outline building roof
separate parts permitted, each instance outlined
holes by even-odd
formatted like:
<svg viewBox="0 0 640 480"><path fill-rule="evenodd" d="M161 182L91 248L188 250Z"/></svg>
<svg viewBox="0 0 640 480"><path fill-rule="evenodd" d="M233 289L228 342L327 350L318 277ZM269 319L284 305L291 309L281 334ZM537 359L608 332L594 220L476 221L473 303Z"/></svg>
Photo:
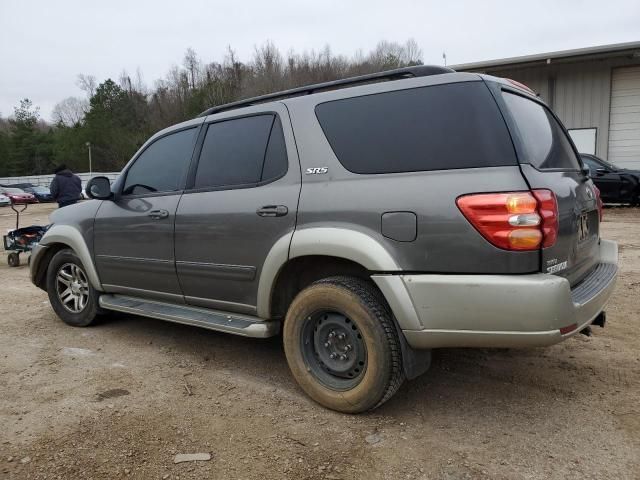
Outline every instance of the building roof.
<svg viewBox="0 0 640 480"><path fill-rule="evenodd" d="M499 69L503 67L523 66L533 64L579 61L583 60L625 55L633 55L640 58L640 41L630 42L597 46L568 50L506 58L462 64L449 66L457 71L488 69Z"/></svg>

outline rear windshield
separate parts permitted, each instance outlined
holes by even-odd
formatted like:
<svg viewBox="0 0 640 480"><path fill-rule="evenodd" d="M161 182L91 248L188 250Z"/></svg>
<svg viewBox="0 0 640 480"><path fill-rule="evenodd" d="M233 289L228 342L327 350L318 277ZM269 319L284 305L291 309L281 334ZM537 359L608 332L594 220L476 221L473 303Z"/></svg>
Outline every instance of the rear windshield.
<svg viewBox="0 0 640 480"><path fill-rule="evenodd" d="M463 82L382 93L333 101L316 106L316 115L335 154L344 167L352 172L362 174L375 174L512 165L518 165L508 131L497 106L485 84L481 82Z"/></svg>
<svg viewBox="0 0 640 480"><path fill-rule="evenodd" d="M580 166L576 155L567 136L558 122L548 109L542 105L519 95L503 91L503 97L516 124L521 140L524 157L521 162L530 164L539 169L567 169L578 170Z"/></svg>

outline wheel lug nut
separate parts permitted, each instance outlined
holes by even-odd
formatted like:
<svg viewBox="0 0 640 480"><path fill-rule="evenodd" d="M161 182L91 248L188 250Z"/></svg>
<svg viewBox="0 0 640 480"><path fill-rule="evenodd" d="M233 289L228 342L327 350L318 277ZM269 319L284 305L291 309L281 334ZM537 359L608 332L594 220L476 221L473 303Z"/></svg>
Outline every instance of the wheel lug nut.
<svg viewBox="0 0 640 480"><path fill-rule="evenodd" d="M341 356L340 354L340 359L341 361L345 361L347 358L347 356L343 354Z"/></svg>
<svg viewBox="0 0 640 480"><path fill-rule="evenodd" d="M328 343L327 341L324 345L325 348L328 348L330 345L329 341Z"/></svg>
<svg viewBox="0 0 640 480"><path fill-rule="evenodd" d="M344 340L345 339L345 335L341 333L341 334L338 335L338 339L340 340Z"/></svg>
<svg viewBox="0 0 640 480"><path fill-rule="evenodd" d="M332 353L331 355L330 353L330 358L332 359L336 359L337 355L336 353Z"/></svg>
<svg viewBox="0 0 640 480"><path fill-rule="evenodd" d="M336 334L332 331L328 334L328 338L330 339L334 337L335 335Z"/></svg>
<svg viewBox="0 0 640 480"><path fill-rule="evenodd" d="M350 344L349 344L345 346L345 351L347 352L351 350L352 349L352 345Z"/></svg>

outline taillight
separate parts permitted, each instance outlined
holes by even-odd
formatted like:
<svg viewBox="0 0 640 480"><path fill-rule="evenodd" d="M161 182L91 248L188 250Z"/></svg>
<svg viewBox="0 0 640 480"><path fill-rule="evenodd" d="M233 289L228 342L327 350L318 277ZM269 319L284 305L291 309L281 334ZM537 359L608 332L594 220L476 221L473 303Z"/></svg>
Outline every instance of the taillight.
<svg viewBox="0 0 640 480"><path fill-rule="evenodd" d="M601 193L599 189L596 185L593 185L595 192L597 202L597 206L599 214L599 221L602 222L603 218L603 202L601 198Z"/></svg>
<svg viewBox="0 0 640 480"><path fill-rule="evenodd" d="M509 250L535 250L541 247L548 247L553 245L557 239L558 223L557 204L555 195L550 190L534 190L530 192L519 192L476 194L465 195L458 198L456 203L463 214L485 239L497 247Z"/></svg>
<svg viewBox="0 0 640 480"><path fill-rule="evenodd" d="M543 248L549 247L554 245L557 239L558 231L558 212L557 201L554 193L549 190L540 189L536 190L531 190L538 202L538 211L542 219L541 228L544 239L542 245Z"/></svg>

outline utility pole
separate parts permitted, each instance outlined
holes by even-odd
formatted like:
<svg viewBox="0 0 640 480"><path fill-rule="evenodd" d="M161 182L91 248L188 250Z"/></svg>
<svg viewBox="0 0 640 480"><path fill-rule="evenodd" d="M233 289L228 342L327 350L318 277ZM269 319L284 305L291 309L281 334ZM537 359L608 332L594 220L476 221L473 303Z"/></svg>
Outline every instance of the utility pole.
<svg viewBox="0 0 640 480"><path fill-rule="evenodd" d="M91 144L90 142L86 142L86 146L88 147L89 168L89 174L91 178L92 172L92 163L91 148Z"/></svg>

